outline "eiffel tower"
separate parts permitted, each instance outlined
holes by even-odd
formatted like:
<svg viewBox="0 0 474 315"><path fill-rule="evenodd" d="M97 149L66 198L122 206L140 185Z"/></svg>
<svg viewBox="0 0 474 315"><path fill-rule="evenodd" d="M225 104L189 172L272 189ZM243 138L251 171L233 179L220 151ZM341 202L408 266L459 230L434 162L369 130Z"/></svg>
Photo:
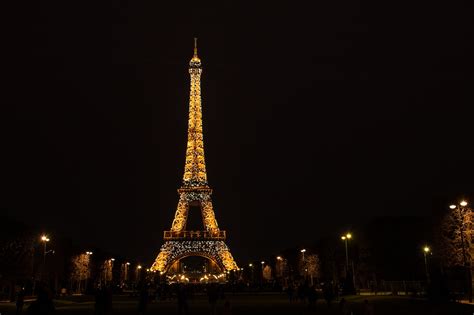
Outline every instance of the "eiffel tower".
<svg viewBox="0 0 474 315"><path fill-rule="evenodd" d="M155 261L150 270L165 273L169 271L170 267L178 263L181 259L192 256L198 256L206 258L219 268L221 272L229 271L238 269L237 265L225 243L226 235L225 230L220 230L216 221L211 199L212 189L208 186L204 152L201 98L201 86L200 81L202 70L201 61L197 53L197 40L195 37L194 54L189 63L189 70L191 82L190 87L188 133L185 167L182 186L178 189L179 199L176 212L170 231L164 231L164 242ZM200 231L187 231L186 226L190 206L199 206L202 215L204 230Z"/></svg>

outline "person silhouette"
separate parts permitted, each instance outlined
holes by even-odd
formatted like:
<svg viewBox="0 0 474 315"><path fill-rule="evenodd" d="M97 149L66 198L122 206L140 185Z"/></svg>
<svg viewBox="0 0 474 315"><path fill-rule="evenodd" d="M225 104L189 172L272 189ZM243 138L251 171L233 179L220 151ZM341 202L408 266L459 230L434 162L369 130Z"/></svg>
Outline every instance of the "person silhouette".
<svg viewBox="0 0 474 315"><path fill-rule="evenodd" d="M313 286L309 287L307 296L309 304L309 309L314 311L316 309L317 297L318 299L316 288L313 284Z"/></svg>
<svg viewBox="0 0 474 315"><path fill-rule="evenodd" d="M24 303L25 292L24 288L21 288L18 293L17 295L16 304L16 313L17 315L21 314L23 309Z"/></svg>
<svg viewBox="0 0 474 315"><path fill-rule="evenodd" d="M229 300L226 300L224 304L224 308L223 315L231 315L232 313L230 302Z"/></svg>
<svg viewBox="0 0 474 315"><path fill-rule="evenodd" d="M145 314L146 312L149 301L149 296L148 287L145 285L143 285L141 289L139 297L138 312L140 314Z"/></svg>
<svg viewBox="0 0 474 315"><path fill-rule="evenodd" d="M55 308L52 300L50 296L49 292L45 286L41 286L40 288L39 286L37 300L31 303L27 311L28 315L51 315L55 313Z"/></svg>
<svg viewBox="0 0 474 315"><path fill-rule="evenodd" d="M364 303L363 315L374 315L374 309L372 303L371 305L367 299L366 300L365 298Z"/></svg>
<svg viewBox="0 0 474 315"><path fill-rule="evenodd" d="M216 313L216 306L218 298L218 294L217 289L214 284L211 284L207 289L208 300L210 305L210 313L211 315L215 315Z"/></svg>
<svg viewBox="0 0 474 315"><path fill-rule="evenodd" d="M184 285L182 284L181 283L178 287L177 292L178 312L180 315L183 314L188 314L188 310L187 295L186 289Z"/></svg>

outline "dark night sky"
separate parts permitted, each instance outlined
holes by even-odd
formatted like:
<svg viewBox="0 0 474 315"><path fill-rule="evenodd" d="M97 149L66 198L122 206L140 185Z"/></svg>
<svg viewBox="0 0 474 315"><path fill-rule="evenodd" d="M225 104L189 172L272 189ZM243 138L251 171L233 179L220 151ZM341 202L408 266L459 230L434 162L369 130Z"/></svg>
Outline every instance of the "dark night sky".
<svg viewBox="0 0 474 315"><path fill-rule="evenodd" d="M187 66L192 53L193 36L199 36L199 48L204 68L202 80L205 139L209 183L214 189L214 204L219 225L228 231L229 244L238 261L264 256L284 247L310 243L321 236L333 234L378 215L429 215L441 200L474 194L472 84L469 11L454 2L439 4L429 1L399 2L356 1L312 1L312 5L287 1L258 6L239 2L213 5L197 2L169 7L158 1L41 2L33 5L22 2L6 10L8 29L2 39L4 53L2 72L8 82L2 96L1 130L2 148L0 207L7 214L132 257L153 260L162 242L162 231L170 227L178 198L176 191L182 179L186 138L189 82Z"/></svg>

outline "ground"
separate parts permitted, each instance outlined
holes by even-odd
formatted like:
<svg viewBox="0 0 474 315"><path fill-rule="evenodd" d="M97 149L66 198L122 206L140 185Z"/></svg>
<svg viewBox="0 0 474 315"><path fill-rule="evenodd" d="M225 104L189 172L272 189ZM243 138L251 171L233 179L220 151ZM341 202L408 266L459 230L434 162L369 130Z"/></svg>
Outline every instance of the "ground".
<svg viewBox="0 0 474 315"><path fill-rule="evenodd" d="M364 299L368 299L373 306L376 315L398 315L402 314L415 315L431 314L435 315L462 314L470 315L474 314L474 306L458 304L433 304L421 299L414 299L403 297L379 296L355 296L346 298L354 315L363 314L363 307ZM284 295L268 294L262 295L227 295L226 297L231 304L233 315L240 314L248 315L257 314L293 314L297 315L316 314L320 315L331 314L342 314L336 301L330 308L321 300L318 301L316 311L309 311L306 304L294 302L290 304ZM77 299L55 300L57 314L94 314L94 308L93 297ZM133 298L114 296L113 314L137 314L137 300ZM148 306L147 314L178 314L177 302L174 300L154 302ZM189 303L189 315L210 314L209 305L205 296L195 296ZM14 304L10 303L0 304L0 315L15 314ZM224 314L224 300L219 300L216 314Z"/></svg>

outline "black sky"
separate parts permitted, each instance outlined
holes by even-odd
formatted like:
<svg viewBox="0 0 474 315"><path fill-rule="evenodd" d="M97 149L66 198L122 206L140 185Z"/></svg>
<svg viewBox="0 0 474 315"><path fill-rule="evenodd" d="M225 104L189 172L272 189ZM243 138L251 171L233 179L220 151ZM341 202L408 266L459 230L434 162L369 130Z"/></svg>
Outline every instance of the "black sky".
<svg viewBox="0 0 474 315"><path fill-rule="evenodd" d="M472 24L468 8L455 3L350 1L274 2L264 4L233 2L207 4L199 2L167 4L157 1L110 1L80 2L60 1L31 4L21 3L5 10L7 26L2 40L4 53L2 72L7 82L2 98L1 128L2 148L0 207L7 214L132 257L153 260L162 242L162 231L170 226L178 198L176 191L182 179L186 138L189 82L187 65L192 53L193 36L199 36L199 49L204 68L202 80L205 139L209 183L214 189L214 204L219 225L228 231L229 244L238 260L262 256L285 247L311 242L320 236L333 234L377 215L429 215L441 200L472 195L474 190L471 46Z"/></svg>

